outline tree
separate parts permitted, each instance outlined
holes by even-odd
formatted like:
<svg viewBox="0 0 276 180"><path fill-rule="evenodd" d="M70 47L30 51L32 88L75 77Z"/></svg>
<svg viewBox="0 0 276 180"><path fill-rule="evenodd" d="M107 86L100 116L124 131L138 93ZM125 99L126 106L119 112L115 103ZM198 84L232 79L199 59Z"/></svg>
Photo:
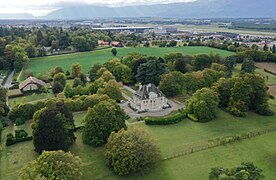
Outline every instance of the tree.
<svg viewBox="0 0 276 180"><path fill-rule="evenodd" d="M0 87L0 116L7 116L7 115L9 111L9 107L7 105L7 91L4 87Z"/></svg>
<svg viewBox="0 0 276 180"><path fill-rule="evenodd" d="M118 55L116 54L118 53L116 48L112 48L111 52L113 55L114 56Z"/></svg>
<svg viewBox="0 0 276 180"><path fill-rule="evenodd" d="M33 141L36 152L40 153L45 150L47 151L52 150L62 150L67 151L69 146L75 141L76 137L74 136L74 132L75 128L74 121L72 113L64 103L63 101L57 100L51 100L46 102L46 107L36 112L33 116L34 121L32 125L33 133Z"/></svg>
<svg viewBox="0 0 276 180"><path fill-rule="evenodd" d="M162 74L164 74L166 70L166 67L164 63L162 63L158 60L151 60L146 63L140 65L138 69L138 72L136 76L137 81L142 83L143 84L153 83L154 84L157 86L159 85L159 82Z"/></svg>
<svg viewBox="0 0 276 180"><path fill-rule="evenodd" d="M107 160L107 164L112 168L115 173L121 175L125 175L133 173L144 173L151 169L155 165L157 164L160 159L160 152L155 142L145 130L141 128L130 128L127 130L122 129L118 133L112 132L108 139L108 143L106 144L104 154Z"/></svg>
<svg viewBox="0 0 276 180"><path fill-rule="evenodd" d="M57 66L56 67L52 69L49 71L49 75L53 78L56 74L60 73L64 73L64 71L61 67Z"/></svg>
<svg viewBox="0 0 276 180"><path fill-rule="evenodd" d="M216 82L213 86L212 89L218 94L219 102L219 107L223 108L227 108L228 107L231 96L231 90L233 87L233 80L230 78L222 78Z"/></svg>
<svg viewBox="0 0 276 180"><path fill-rule="evenodd" d="M237 57L235 56L230 56L226 58L225 59L223 63L227 70L227 77L231 77L232 76L232 72L234 69L235 64L236 66L237 61Z"/></svg>
<svg viewBox="0 0 276 180"><path fill-rule="evenodd" d="M71 67L71 76L74 78L81 77L82 73L83 75L82 70L82 66L78 63L74 63L76 64L72 64Z"/></svg>
<svg viewBox="0 0 276 180"><path fill-rule="evenodd" d="M272 53L275 54L276 52L276 48L275 43L272 48Z"/></svg>
<svg viewBox="0 0 276 180"><path fill-rule="evenodd" d="M244 60L243 64L242 62L241 70L246 73L253 73L255 70L256 69L255 64L253 60L245 59L247 60Z"/></svg>
<svg viewBox="0 0 276 180"><path fill-rule="evenodd" d="M39 29L36 34L36 46L40 45L44 45L42 43L43 39L43 35L41 30Z"/></svg>
<svg viewBox="0 0 276 180"><path fill-rule="evenodd" d="M56 84L54 83L59 82L62 86L64 88L66 84L66 79L67 79L65 74L61 72L57 73L55 76L54 74L53 83Z"/></svg>
<svg viewBox="0 0 276 180"><path fill-rule="evenodd" d="M64 90L64 86L59 82L54 82L52 88L54 94L56 94L60 93Z"/></svg>
<svg viewBox="0 0 276 180"><path fill-rule="evenodd" d="M100 94L105 94L109 96L111 98L117 101L118 102L123 99L122 93L119 87L117 82L115 81L117 80L112 80L108 81L108 82L104 88L99 89L97 93Z"/></svg>
<svg viewBox="0 0 276 180"><path fill-rule="evenodd" d="M263 48L264 51L268 51L269 49L266 43Z"/></svg>
<svg viewBox="0 0 276 180"><path fill-rule="evenodd" d="M89 72L89 76L88 76L90 80L90 81L94 82L98 77L97 74L98 70L102 68L102 65L98 63L97 63L95 64L91 67L91 68Z"/></svg>
<svg viewBox="0 0 276 180"><path fill-rule="evenodd" d="M260 180L264 179L264 175L262 174L262 170L256 166L252 163L240 163L242 164L237 167L231 168L230 169L221 167L218 167L212 168L210 173L209 174L209 180L228 179L238 179L243 180L241 179L256 180Z"/></svg>
<svg viewBox="0 0 276 180"><path fill-rule="evenodd" d="M195 57L192 61L192 66L193 64L194 68L196 71L205 69L206 68L210 68L211 66L212 61L210 57L207 55L201 54L203 55L199 55L195 56Z"/></svg>
<svg viewBox="0 0 276 180"><path fill-rule="evenodd" d="M89 51L93 50L95 48L96 44L93 40L87 37L83 36L76 36L78 37L74 37L72 41L72 43L76 50L80 52Z"/></svg>
<svg viewBox="0 0 276 180"><path fill-rule="evenodd" d="M177 82L174 76L170 73L169 74L165 74L161 76L160 85L159 83L159 88L166 96L171 97L175 96L181 93L181 87Z"/></svg>
<svg viewBox="0 0 276 180"><path fill-rule="evenodd" d="M218 105L219 100L217 96L213 90L208 88L204 88L199 90L198 90L188 99L187 103L187 107L186 109L187 113L192 115L200 122L206 122L210 121L216 117L216 115L215 111Z"/></svg>
<svg viewBox="0 0 276 180"><path fill-rule="evenodd" d="M44 151L43 152L36 160L29 163L22 168L21 169L19 173L19 179L21 180L42 179L81 179L82 175L82 167L81 160L78 156L74 156L73 154L69 152L65 153L64 151Z"/></svg>
<svg viewBox="0 0 276 180"><path fill-rule="evenodd" d="M73 85L72 86L73 88L79 86L84 86L84 84L81 80L80 78L75 78L73 81Z"/></svg>
<svg viewBox="0 0 276 180"><path fill-rule="evenodd" d="M175 47L177 45L177 41L173 40L172 40L166 45L169 47Z"/></svg>
<svg viewBox="0 0 276 180"><path fill-rule="evenodd" d="M17 45L12 47L11 67L15 69L17 71L21 71L21 68L22 70L24 64L29 61L29 60L28 56L24 48L21 47Z"/></svg>
<svg viewBox="0 0 276 180"><path fill-rule="evenodd" d="M85 117L84 123L84 127L82 135L83 137L84 143L94 146L99 146L107 142L107 140L110 134L114 131L116 132L123 128L126 128L125 121L125 114L124 112L117 103L113 100L106 100L100 102L93 107L89 109Z"/></svg>

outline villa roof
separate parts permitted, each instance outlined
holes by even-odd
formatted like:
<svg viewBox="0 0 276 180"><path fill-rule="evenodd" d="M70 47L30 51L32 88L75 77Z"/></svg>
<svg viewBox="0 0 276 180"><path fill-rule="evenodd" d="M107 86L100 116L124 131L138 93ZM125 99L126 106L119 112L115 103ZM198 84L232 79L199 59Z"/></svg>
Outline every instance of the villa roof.
<svg viewBox="0 0 276 180"><path fill-rule="evenodd" d="M164 95L155 85L150 83L151 84L147 84L139 87L139 90L134 94L139 98L143 100L145 99L149 99L150 92L152 92L158 95L156 96L159 97L164 97Z"/></svg>
<svg viewBox="0 0 276 180"><path fill-rule="evenodd" d="M26 80L19 84L19 89L21 90L27 86L27 85L32 84L36 84L42 86L44 86L45 88L46 84L46 83L36 78L31 76L32 77L27 78Z"/></svg>

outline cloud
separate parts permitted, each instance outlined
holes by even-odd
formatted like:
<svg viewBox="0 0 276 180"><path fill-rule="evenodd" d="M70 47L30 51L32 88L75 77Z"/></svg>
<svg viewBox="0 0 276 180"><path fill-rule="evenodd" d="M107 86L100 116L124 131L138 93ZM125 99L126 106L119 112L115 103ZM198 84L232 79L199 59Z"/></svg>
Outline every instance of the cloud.
<svg viewBox="0 0 276 180"><path fill-rule="evenodd" d="M149 4L164 3L185 2L196 1L194 0L103 0L50 0L4 0L6 1L0 3L0 13L30 13L34 15L44 15L56 9L68 6L81 5L89 4L94 5L98 5L119 6L136 5Z"/></svg>

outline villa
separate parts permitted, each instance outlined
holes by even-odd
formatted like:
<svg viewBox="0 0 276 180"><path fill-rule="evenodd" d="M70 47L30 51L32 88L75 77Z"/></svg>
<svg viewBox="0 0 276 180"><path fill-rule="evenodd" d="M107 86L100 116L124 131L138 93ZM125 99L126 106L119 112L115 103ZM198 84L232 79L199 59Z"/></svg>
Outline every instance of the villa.
<svg viewBox="0 0 276 180"><path fill-rule="evenodd" d="M133 98L130 100L129 101L130 107L138 112L156 111L160 111L165 108L168 108L169 106L167 100L167 99L161 91L153 84L149 84L141 86L140 86L137 92L135 92Z"/></svg>

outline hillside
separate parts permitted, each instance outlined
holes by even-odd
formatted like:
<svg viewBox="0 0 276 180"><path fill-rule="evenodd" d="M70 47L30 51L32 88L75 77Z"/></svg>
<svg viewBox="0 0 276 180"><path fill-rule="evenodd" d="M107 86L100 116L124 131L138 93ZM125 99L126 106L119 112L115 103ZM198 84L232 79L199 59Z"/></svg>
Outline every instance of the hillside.
<svg viewBox="0 0 276 180"><path fill-rule="evenodd" d="M86 5L66 7L59 9L48 14L45 18L50 19L73 19L96 18L119 17L170 17L193 18L205 18L228 17L244 17L242 18L251 17L276 17L276 2L272 0L263 0L198 0L197 1L185 3L178 3L162 4L148 5L130 6L118 7L96 6Z"/></svg>

